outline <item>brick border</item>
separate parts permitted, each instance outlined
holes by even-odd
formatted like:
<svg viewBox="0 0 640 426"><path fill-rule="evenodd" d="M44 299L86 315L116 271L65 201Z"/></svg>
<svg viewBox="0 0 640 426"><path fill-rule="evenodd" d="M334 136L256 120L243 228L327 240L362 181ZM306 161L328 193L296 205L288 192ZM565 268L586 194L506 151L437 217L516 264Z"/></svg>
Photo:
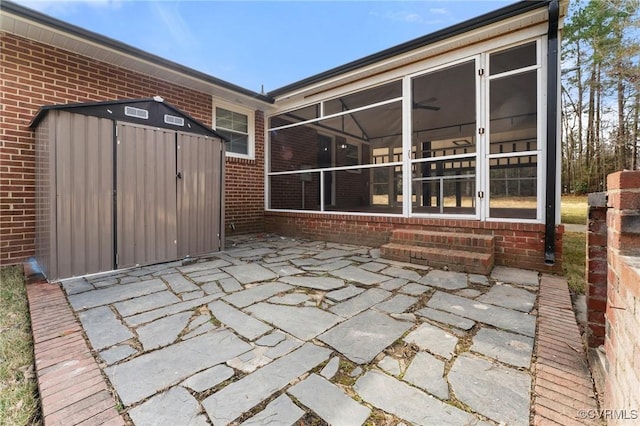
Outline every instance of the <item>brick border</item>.
<svg viewBox="0 0 640 426"><path fill-rule="evenodd" d="M547 275L543 275L540 281L536 341L536 361L534 365L534 399L532 407L533 425L599 425L599 419L587 418L599 415L597 401L583 343L572 306L567 282L565 278Z"/></svg>
<svg viewBox="0 0 640 426"><path fill-rule="evenodd" d="M34 344L34 357L44 425L125 425L125 422L116 409L116 403L86 342L80 325L73 313L60 286L40 281L26 285Z"/></svg>

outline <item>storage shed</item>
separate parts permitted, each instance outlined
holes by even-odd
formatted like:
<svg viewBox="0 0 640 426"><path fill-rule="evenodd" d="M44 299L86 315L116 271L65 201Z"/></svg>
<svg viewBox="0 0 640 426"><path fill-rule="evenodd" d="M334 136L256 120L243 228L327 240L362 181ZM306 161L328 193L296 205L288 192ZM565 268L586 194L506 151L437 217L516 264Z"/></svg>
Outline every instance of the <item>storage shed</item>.
<svg viewBox="0 0 640 426"><path fill-rule="evenodd" d="M52 280L134 266L162 262L219 251L224 248L224 177L225 141L218 133L157 97L150 99L122 100L92 103L43 106L30 124L36 133L36 259L47 279Z"/></svg>

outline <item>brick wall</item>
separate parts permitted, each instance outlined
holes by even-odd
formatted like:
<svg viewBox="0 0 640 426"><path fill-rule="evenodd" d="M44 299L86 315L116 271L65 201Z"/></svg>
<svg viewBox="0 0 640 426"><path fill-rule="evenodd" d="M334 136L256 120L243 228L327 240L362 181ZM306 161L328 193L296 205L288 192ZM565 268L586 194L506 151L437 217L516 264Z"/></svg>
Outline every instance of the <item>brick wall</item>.
<svg viewBox="0 0 640 426"><path fill-rule="evenodd" d="M605 349L608 368L605 395L605 409L618 410L609 415L605 412L609 424L629 424L629 419L635 415L636 422L640 413L640 264L640 171L624 171L609 175L607 181L609 209L607 213L608 239L608 287L607 296Z"/></svg>
<svg viewBox="0 0 640 426"><path fill-rule="evenodd" d="M604 344L605 328L605 316L607 293L607 208L606 193L589 194L588 201L588 208L587 239L586 243L587 251L586 274L587 281L586 300L588 311L588 319L587 338L589 347L594 348Z"/></svg>
<svg viewBox="0 0 640 426"><path fill-rule="evenodd" d="M401 228L494 235L496 248L495 255L495 264L562 274L562 236L565 227L558 225L556 232L556 264L551 266L544 264L544 246L545 224L535 224L496 222L486 222L450 219L427 219L355 215L279 212L265 212L265 231L283 235L337 242L359 244L377 247L388 242L393 229Z"/></svg>
<svg viewBox="0 0 640 426"><path fill-rule="evenodd" d="M146 98L158 95L210 127L212 118L212 99L210 95L117 67L40 43L2 32L0 38L0 265L16 263L35 253L35 135L28 125L40 106L44 105L132 98ZM263 197L262 193L264 146L264 120L261 114L256 114L256 161L228 160L226 195L226 221L236 223L236 229L251 232L262 230ZM239 195L235 192L240 187Z"/></svg>

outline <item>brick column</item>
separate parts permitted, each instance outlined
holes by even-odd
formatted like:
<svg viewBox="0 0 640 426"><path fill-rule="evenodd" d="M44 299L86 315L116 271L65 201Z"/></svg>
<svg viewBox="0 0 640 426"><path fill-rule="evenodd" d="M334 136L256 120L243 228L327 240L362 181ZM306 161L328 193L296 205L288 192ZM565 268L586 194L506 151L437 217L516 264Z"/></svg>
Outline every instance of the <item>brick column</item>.
<svg viewBox="0 0 640 426"><path fill-rule="evenodd" d="M587 339L589 347L594 348L604 344L605 330L605 318L607 291L607 201L606 192L588 194L588 224L586 245L587 251L587 258L586 273L587 281L586 298L588 317Z"/></svg>
<svg viewBox="0 0 640 426"><path fill-rule="evenodd" d="M606 381L605 400L605 409L616 410L607 420L609 425L620 424L630 424L629 419L637 422L640 417L640 341L639 333L640 327L640 171L624 171L609 175L607 180L609 209L607 213L608 237L608 277L605 348L608 368Z"/></svg>

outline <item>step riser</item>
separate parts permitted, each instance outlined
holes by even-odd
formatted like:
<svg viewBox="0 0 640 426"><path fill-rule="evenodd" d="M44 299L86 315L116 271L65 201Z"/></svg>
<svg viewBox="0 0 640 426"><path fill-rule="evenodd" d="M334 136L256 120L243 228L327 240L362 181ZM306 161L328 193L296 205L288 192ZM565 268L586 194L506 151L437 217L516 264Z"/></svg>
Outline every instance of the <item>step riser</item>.
<svg viewBox="0 0 640 426"><path fill-rule="evenodd" d="M414 246L405 246L405 248L400 248L393 244L381 245L381 256L387 259L429 266L436 268L442 268L446 266L449 270L487 275L492 270L494 263L494 254L488 254L466 253L460 250L450 250L442 252L435 252L426 248Z"/></svg>
<svg viewBox="0 0 640 426"><path fill-rule="evenodd" d="M390 242L403 245L409 245L423 247L450 249L454 248L458 250L470 251L491 254L495 252L495 242L492 236L465 234L423 231L394 230L391 237Z"/></svg>

